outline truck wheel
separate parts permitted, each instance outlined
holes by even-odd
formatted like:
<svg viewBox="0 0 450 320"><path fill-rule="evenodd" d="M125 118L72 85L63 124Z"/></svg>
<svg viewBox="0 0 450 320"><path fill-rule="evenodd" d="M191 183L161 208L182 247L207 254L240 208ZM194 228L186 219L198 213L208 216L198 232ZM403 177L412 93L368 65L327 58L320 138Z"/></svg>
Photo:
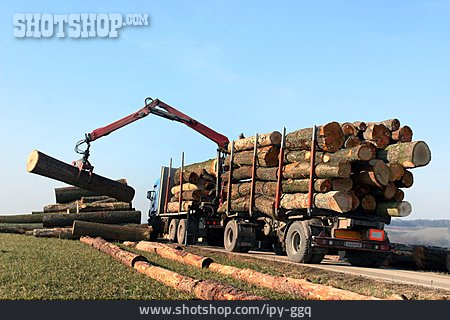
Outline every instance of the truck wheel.
<svg viewBox="0 0 450 320"><path fill-rule="evenodd" d="M310 261L312 254L311 255L310 237L311 235L309 229L304 228L304 221L294 221L289 227L286 237L286 251L288 256L291 261L295 262L299 262L306 263Z"/></svg>
<svg viewBox="0 0 450 320"><path fill-rule="evenodd" d="M168 237L169 241L174 242L176 242L177 238L177 233L179 221L179 219L173 219L170 221L168 233Z"/></svg>
<svg viewBox="0 0 450 320"><path fill-rule="evenodd" d="M177 230L177 242L180 244L185 244L186 231L187 223L187 219L181 219L179 222ZM197 235L196 234L195 221L190 221L190 223L187 242L188 245L193 245L196 243L196 239Z"/></svg>
<svg viewBox="0 0 450 320"><path fill-rule="evenodd" d="M367 267L376 268L380 267L383 263L384 262L385 254L375 252L353 251L346 251L346 257L348 261L352 266Z"/></svg>
<svg viewBox="0 0 450 320"><path fill-rule="evenodd" d="M242 230L240 230L240 226L236 220L230 220L227 224L224 231L224 246L227 251L232 252L248 252L251 247L251 243L247 243L243 244L242 242L243 238Z"/></svg>

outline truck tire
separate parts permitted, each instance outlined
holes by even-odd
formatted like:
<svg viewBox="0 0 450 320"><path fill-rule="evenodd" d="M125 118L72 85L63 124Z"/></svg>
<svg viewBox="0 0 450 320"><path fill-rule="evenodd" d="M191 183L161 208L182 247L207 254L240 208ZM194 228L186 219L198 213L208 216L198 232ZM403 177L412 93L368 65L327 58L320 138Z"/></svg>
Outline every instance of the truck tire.
<svg viewBox="0 0 450 320"><path fill-rule="evenodd" d="M186 231L187 225L187 219L181 219L179 222L177 230L177 242L180 244L185 244ZM196 222L191 220L189 224L189 228L187 242L188 245L193 245L196 243L197 237L196 226L195 228Z"/></svg>
<svg viewBox="0 0 450 320"><path fill-rule="evenodd" d="M357 251L346 251L346 257L349 263L353 266L363 267L376 268L380 267L383 263L386 255L382 253L373 252Z"/></svg>
<svg viewBox="0 0 450 320"><path fill-rule="evenodd" d="M227 224L224 231L224 246L227 251L232 252L241 252L241 253L249 251L251 247L251 243L244 240L248 239L243 239L244 237L242 228L236 220L230 220Z"/></svg>
<svg viewBox="0 0 450 320"><path fill-rule="evenodd" d="M285 241L286 245L286 251L288 256L291 261L296 262L306 263L310 262L312 255L312 250L310 242L311 234L309 227L305 228L305 221L294 221L289 227L286 237Z"/></svg>
<svg viewBox="0 0 450 320"><path fill-rule="evenodd" d="M168 240L172 242L176 242L177 240L177 233L179 221L179 219L171 219L169 226L168 233Z"/></svg>

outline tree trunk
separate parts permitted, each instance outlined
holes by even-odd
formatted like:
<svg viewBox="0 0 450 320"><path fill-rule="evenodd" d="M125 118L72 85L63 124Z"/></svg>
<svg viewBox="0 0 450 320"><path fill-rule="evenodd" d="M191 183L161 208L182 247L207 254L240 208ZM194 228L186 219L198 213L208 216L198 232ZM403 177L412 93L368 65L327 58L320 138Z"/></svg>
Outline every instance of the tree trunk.
<svg viewBox="0 0 450 320"><path fill-rule="evenodd" d="M344 163L329 164L331 163L320 163L315 166L315 173L316 177L321 178L346 178L350 177L351 171L351 167L350 163L342 162ZM283 171L283 178L302 179L309 178L310 174L310 163L304 162L298 162L285 165Z"/></svg>
<svg viewBox="0 0 450 320"><path fill-rule="evenodd" d="M301 162L310 161L311 152L308 150L285 150L284 157L284 162L287 163ZM316 163L324 162L323 157L324 153L322 152L316 152Z"/></svg>
<svg viewBox="0 0 450 320"><path fill-rule="evenodd" d="M343 162L366 161L372 160L372 152L370 147L364 145L360 145L353 148L340 150L334 153L327 153L323 156L324 162L331 162L336 163Z"/></svg>
<svg viewBox="0 0 450 320"><path fill-rule="evenodd" d="M341 179L335 179L331 180L331 186L332 184L331 190L336 191L350 191L353 187L353 180L350 178L343 178Z"/></svg>
<svg viewBox="0 0 450 320"><path fill-rule="evenodd" d="M318 147L324 151L331 152L335 152L339 150L343 145L345 137L341 127L339 123L335 122L331 122L323 126L319 126L317 129L317 141ZM312 128L305 128L290 133L286 135L285 140L285 145L287 149L296 150L310 150L313 130Z"/></svg>
<svg viewBox="0 0 450 320"><path fill-rule="evenodd" d="M203 191L201 190L192 190L188 191L183 191L182 198L182 200L187 201L200 201L201 198L203 194ZM171 198L171 202L175 202L179 201L180 193L178 192Z"/></svg>
<svg viewBox="0 0 450 320"><path fill-rule="evenodd" d="M99 237L109 240L120 241L136 241L147 240L150 238L151 228L141 228L131 227L112 225L82 221L74 221L73 226L73 235L80 237L82 236Z"/></svg>
<svg viewBox="0 0 450 320"><path fill-rule="evenodd" d="M394 194L393 200L399 202L403 201L405 196L404 191L398 188L396 190L395 196Z"/></svg>
<svg viewBox="0 0 450 320"><path fill-rule="evenodd" d="M195 172L193 172L185 170L183 173L183 183L190 183L195 184L197 183L199 179L199 175ZM174 179L174 185L179 185L180 183L179 169L175 172L179 174L174 174L173 181ZM201 169L202 171L205 169Z"/></svg>
<svg viewBox="0 0 450 320"><path fill-rule="evenodd" d="M191 164L184 166L184 170L190 172L195 172L199 177L201 174L202 170L204 170L208 173L214 176L218 175L217 174L217 169L216 167L217 163L217 159L212 159L201 162L192 164ZM179 168L175 171L174 176L175 181L177 178L177 176L179 181L180 172L180 168Z"/></svg>
<svg viewBox="0 0 450 320"><path fill-rule="evenodd" d="M73 202L62 204L53 204L47 205L43 207L43 212L46 213L64 212L68 213L72 212L76 212L76 208L77 206L75 201Z"/></svg>
<svg viewBox="0 0 450 320"><path fill-rule="evenodd" d="M352 210L353 200L351 195L346 192L334 191L326 193L319 193L314 195L314 205L316 208L332 210L340 213L347 212ZM295 194L283 194L281 201L281 206L287 210L298 209L308 209L308 193L297 193Z"/></svg>
<svg viewBox="0 0 450 320"><path fill-rule="evenodd" d="M78 200L76 204L76 209L77 213L80 212L87 212L108 211L127 211L132 209L131 205L130 203L122 202L110 202L112 203L107 202L103 203L104 202L98 203L82 203Z"/></svg>
<svg viewBox="0 0 450 320"><path fill-rule="evenodd" d="M364 122L360 121L356 121L352 123L359 131L365 131L367 128L367 124Z"/></svg>
<svg viewBox="0 0 450 320"><path fill-rule="evenodd" d="M404 174L405 170L404 170L403 166L397 163L388 163L389 171L390 169L390 174L389 181L392 182L396 181L401 179Z"/></svg>
<svg viewBox="0 0 450 320"><path fill-rule="evenodd" d="M341 126L343 132L346 137L351 136L355 136L357 135L359 131L352 123L346 122L344 123L342 123Z"/></svg>
<svg viewBox="0 0 450 320"><path fill-rule="evenodd" d="M368 126L373 125L382 125L386 126L387 129L391 131L395 131L399 129L400 127L400 121L397 119L389 119L384 121L378 122L371 122L367 123Z"/></svg>
<svg viewBox="0 0 450 320"><path fill-rule="evenodd" d="M373 195L369 194L368 194L364 196L363 196L360 202L362 208L364 212L369 213L371 213L375 212L377 206L377 202L375 197Z"/></svg>
<svg viewBox="0 0 450 320"><path fill-rule="evenodd" d="M361 139L357 136L349 136L345 139L344 144L344 148L347 149L348 149L361 145L362 143Z"/></svg>
<svg viewBox="0 0 450 320"><path fill-rule="evenodd" d="M179 203L178 201L176 202L168 202L167 205L166 212L168 213L172 213L179 212ZM184 212L188 211L191 206L193 205L193 201L183 201L181 211Z"/></svg>
<svg viewBox="0 0 450 320"><path fill-rule="evenodd" d="M351 210L353 211L357 209L360 205L361 204L360 200L356 195L354 191L348 191L348 193L352 198L352 208Z"/></svg>
<svg viewBox="0 0 450 320"><path fill-rule="evenodd" d="M269 168L265 167L260 167L256 169L256 180L267 181L277 181L277 172L278 168L274 167ZM243 166L233 170L233 180L237 181L241 180L250 179L252 176L252 166ZM228 181L229 172L225 172L222 177L224 181Z"/></svg>
<svg viewBox="0 0 450 320"><path fill-rule="evenodd" d="M72 233L72 228L68 227L68 228L63 227L65 228L54 228L38 229L34 229L33 232L33 236L37 237L50 238L55 238L73 240L77 239L80 237L73 236Z"/></svg>
<svg viewBox="0 0 450 320"><path fill-rule="evenodd" d="M309 192L309 179L288 179L282 181L282 190L284 193L288 193ZM332 182L330 179L314 179L314 191L323 193L327 192L331 190Z"/></svg>
<svg viewBox="0 0 450 320"><path fill-rule="evenodd" d="M386 148L389 145L391 137L391 133L387 127L385 125L381 124L375 124L373 123L368 125L367 129L364 131L363 135L364 139L369 140L375 144L377 148L382 149Z"/></svg>
<svg viewBox="0 0 450 320"><path fill-rule="evenodd" d="M45 228L50 227L60 227L71 226L75 220L103 223L109 224L128 223L141 223L141 211L117 211L111 212L105 211L103 212L88 212L84 213L64 214L48 214L44 215L43 220L43 225Z"/></svg>
<svg viewBox="0 0 450 320"><path fill-rule="evenodd" d="M107 196L91 196L89 197L83 197L80 199L81 203L99 203L99 202L103 203L114 202L118 202L118 200Z"/></svg>
<svg viewBox="0 0 450 320"><path fill-rule="evenodd" d="M390 172L388 166L381 160L375 159L368 162L355 163L352 168L355 174L353 176L354 181L360 184L365 184L376 187L381 188L389 183Z"/></svg>
<svg viewBox="0 0 450 320"><path fill-rule="evenodd" d="M355 181L353 181L354 183L354 187L353 185L352 191L356 193L354 194L359 197L362 197L366 195L370 192L370 188L369 186L365 184L355 183Z"/></svg>
<svg viewBox="0 0 450 320"><path fill-rule="evenodd" d="M416 264L419 268L424 270L443 271L447 271L447 265L446 267L447 257L447 249L438 247L430 246L415 246L413 252L413 259Z"/></svg>
<svg viewBox="0 0 450 320"><path fill-rule="evenodd" d="M389 215L392 217L405 217L409 215L412 211L412 207L410 203L406 201L399 202L393 201L378 201L377 205L376 212L379 215Z"/></svg>
<svg viewBox="0 0 450 320"><path fill-rule="evenodd" d="M403 175L400 180L396 182L397 186L401 188L409 188L413 185L414 181L414 177L412 173L410 171L406 170L405 171Z"/></svg>
<svg viewBox="0 0 450 320"><path fill-rule="evenodd" d="M260 212L272 218L276 218L274 208L274 200L265 196L261 195L255 195L255 209ZM231 210L237 212L249 212L250 204L250 196L239 198L231 201ZM218 212L221 213L225 213L227 206L227 200L219 207Z"/></svg>
<svg viewBox="0 0 450 320"><path fill-rule="evenodd" d="M275 131L264 134L258 134L258 147L271 146L280 144L282 136L280 132ZM245 138L234 141L234 147L235 151L251 150L254 148L255 136ZM231 142L228 146L228 151L231 152Z"/></svg>
<svg viewBox="0 0 450 320"><path fill-rule="evenodd" d="M11 224L22 223L42 223L44 214L21 214L19 215L4 215L0 216L0 223L7 223Z"/></svg>
<svg viewBox="0 0 450 320"><path fill-rule="evenodd" d="M410 245L396 244L392 251L388 255L384 263L388 266L404 269L410 269L417 270L417 266L412 257L414 247Z"/></svg>
<svg viewBox="0 0 450 320"><path fill-rule="evenodd" d="M372 190L372 193L376 196L382 199L388 200L393 199L398 189L397 186L393 183L389 183L388 185L383 187L380 189L376 188Z"/></svg>
<svg viewBox="0 0 450 320"><path fill-rule="evenodd" d="M377 154L377 147L373 142L369 141L363 141L362 140L361 145L363 145L370 148L372 154L372 158L370 159L375 159Z"/></svg>
<svg viewBox="0 0 450 320"><path fill-rule="evenodd" d="M428 146L425 142L421 141L411 142L399 143L391 145L387 147L383 150L377 151L377 158L384 160L386 162L393 163L397 163L401 164L404 168L412 168L421 167L427 165L431 160L431 154L430 150Z"/></svg>
<svg viewBox="0 0 450 320"><path fill-rule="evenodd" d="M71 186L68 187L63 187L55 188L55 194L56 202L60 204L62 204L72 202L80 199L83 197L102 196L94 192L77 187ZM117 182L127 185L127 180L125 179L118 179Z"/></svg>
<svg viewBox="0 0 450 320"><path fill-rule="evenodd" d="M413 134L413 133L412 129L408 126L404 126L397 130L392 132L391 136L393 141L400 142L412 142Z"/></svg>
<svg viewBox="0 0 450 320"><path fill-rule="evenodd" d="M44 154L36 150L34 150L29 156L27 162L27 171L33 173L57 180L92 191L98 194L110 196L124 202L131 202L135 194L135 190L127 185L118 182L98 175L94 173L90 174L84 171L80 172L78 168L72 165L67 164Z"/></svg>
<svg viewBox="0 0 450 320"><path fill-rule="evenodd" d="M274 146L266 146L258 149L257 154L257 160L256 162L257 166L268 167L273 167L278 165L279 148ZM251 150L249 151L242 151L234 153L234 158L233 163L240 166L245 165L253 165L253 151ZM230 157L227 157L225 161L225 165L230 165Z"/></svg>
<svg viewBox="0 0 450 320"><path fill-rule="evenodd" d="M214 189L215 185L213 183L204 181L200 181L196 184L184 183L182 186L183 192L185 191L204 190L209 190ZM174 195L180 192L181 190L180 184L175 186L171 188L171 193Z"/></svg>

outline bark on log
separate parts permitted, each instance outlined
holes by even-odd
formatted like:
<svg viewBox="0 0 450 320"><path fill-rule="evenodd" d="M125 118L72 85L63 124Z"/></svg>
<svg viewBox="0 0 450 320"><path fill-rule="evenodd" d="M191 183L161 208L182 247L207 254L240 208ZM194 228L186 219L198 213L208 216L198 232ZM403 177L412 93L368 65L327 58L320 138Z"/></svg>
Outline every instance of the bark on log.
<svg viewBox="0 0 450 320"><path fill-rule="evenodd" d="M277 172L278 168L274 167L270 168L262 167L256 168L256 180L267 181L277 181ZM248 179L252 177L252 166L243 166L233 170L233 174L232 178L236 181ZM224 181L228 181L228 172L226 172L222 177Z"/></svg>
<svg viewBox="0 0 450 320"><path fill-rule="evenodd" d="M366 124L369 126L373 124L378 125L382 125L386 126L387 129L391 131L395 131L399 129L400 127L400 122L399 120L394 118L395 119L390 119L379 122L370 122Z"/></svg>
<svg viewBox="0 0 450 320"><path fill-rule="evenodd" d="M90 174L84 171L80 172L78 168L72 165L68 164L46 155L34 149L29 156L27 162L27 171L36 174L60 181L98 193L97 194L110 196L124 202L131 202L135 194L135 190L129 186L107 178L98 175L94 173Z"/></svg>
<svg viewBox="0 0 450 320"><path fill-rule="evenodd" d="M261 195L255 195L255 209L260 212L272 218L276 218L274 208L274 200L268 197ZM231 210L237 212L248 212L250 207L250 197L245 197L239 198L231 201ZM221 213L225 213L227 206L227 200L219 207L218 212Z"/></svg>
<svg viewBox="0 0 450 320"><path fill-rule="evenodd" d="M333 164L329 163L321 163L316 165L315 169L315 173L316 177L321 178L346 178L350 177L351 171L351 167L350 163L344 162L340 163ZM304 162L299 162L295 163L287 164L283 169L283 178L300 179L304 179L309 178L310 172L310 163Z"/></svg>
<svg viewBox="0 0 450 320"><path fill-rule="evenodd" d="M397 163L388 163L389 171L390 169L390 174L389 181L392 182L396 181L401 179L404 174L405 170L402 165L401 165Z"/></svg>
<svg viewBox="0 0 450 320"><path fill-rule="evenodd" d="M399 202L403 201L405 196L404 191L398 188L396 190L395 196L394 194L393 200Z"/></svg>
<svg viewBox="0 0 450 320"><path fill-rule="evenodd" d="M109 224L128 223L141 223L141 211L114 211L112 212L104 211L102 212L88 212L84 213L62 214L48 214L44 215L43 220L43 227L58 227L71 226L75 220L103 223Z"/></svg>
<svg viewBox="0 0 450 320"><path fill-rule="evenodd" d="M83 203L101 203L114 202L118 202L118 200L107 196L91 196L89 197L81 197L80 202Z"/></svg>
<svg viewBox="0 0 450 320"><path fill-rule="evenodd" d="M183 191L205 190L210 190L214 188L216 184L199 179L200 180L196 183L198 184L184 183L182 186ZM171 188L171 193L174 195L180 192L182 190L181 189L180 185L176 185Z"/></svg>
<svg viewBox="0 0 450 320"><path fill-rule="evenodd" d="M410 245L396 244L393 249L387 256L384 265L404 269L410 269L417 270L417 266L412 257L414 247Z"/></svg>
<svg viewBox="0 0 450 320"><path fill-rule="evenodd" d="M331 122L323 126L319 126L317 129L317 141L318 147L324 151L331 152L335 152L339 150L343 145L345 139L344 134L341 127L339 123L335 122ZM285 145L287 149L296 150L310 150L313 130L312 128L305 128L287 134L285 138Z"/></svg>
<svg viewBox="0 0 450 320"><path fill-rule="evenodd" d="M21 214L19 215L4 215L0 216L0 223L7 223L11 224L20 223L42 223L44 214Z"/></svg>
<svg viewBox="0 0 450 320"><path fill-rule="evenodd" d="M274 146L268 146L257 149L257 158L256 165L264 167L273 167L278 165L279 148ZM233 163L240 166L245 165L253 165L253 150L248 151L244 151L236 152L234 155ZM225 161L225 165L230 165L230 157L227 157Z"/></svg>
<svg viewBox="0 0 450 320"><path fill-rule="evenodd" d="M377 154L377 148L376 146L373 142L369 141L363 141L362 140L361 145L363 145L370 148L371 150L372 155L372 159L375 159Z"/></svg>
<svg viewBox="0 0 450 320"><path fill-rule="evenodd" d="M428 146L425 142L421 141L411 142L399 143L391 145L387 147L383 150L377 151L377 158L384 160L386 162L393 163L397 163L401 164L404 168L412 168L421 167L427 165L431 160L431 154L430 150Z"/></svg>
<svg viewBox="0 0 450 320"><path fill-rule="evenodd" d="M401 188L409 188L413 185L414 181L414 177L412 173L410 171L406 170L405 171L403 175L399 181L396 181L396 185Z"/></svg>
<svg viewBox="0 0 450 320"><path fill-rule="evenodd" d="M73 236L72 233L72 228L46 228L44 229L34 229L33 232L33 236L37 237L50 238L67 239L74 240L79 238L80 237Z"/></svg>
<svg viewBox="0 0 450 320"><path fill-rule="evenodd" d="M396 185L392 182L385 186L380 189L376 188L372 190L373 195L382 199L388 200L393 199L398 189Z"/></svg>
<svg viewBox="0 0 450 320"><path fill-rule="evenodd" d="M203 191L201 190L193 190L189 191L183 191L182 196L182 200L187 201L200 201L201 198L203 194ZM175 202L179 201L180 194L178 191L170 200L170 202Z"/></svg>
<svg viewBox="0 0 450 320"><path fill-rule="evenodd" d="M78 200L76 203L76 211L77 213L82 212L88 212L109 211L127 211L132 209L131 205L130 203L122 202L116 202L108 203L110 202L102 203L82 203Z"/></svg>
<svg viewBox="0 0 450 320"><path fill-rule="evenodd" d="M355 163L353 166L353 169L355 173L353 176L354 181L360 184L365 184L376 187L381 188L389 183L390 171L386 164L381 160L375 159L368 162Z"/></svg>
<svg viewBox="0 0 450 320"><path fill-rule="evenodd" d="M55 188L55 196L56 202L61 204L63 203L67 203L75 201L80 199L83 197L100 196L102 196L94 192L77 187L71 186L68 187L63 187ZM125 179L118 179L117 182L127 185L127 180Z"/></svg>
<svg viewBox="0 0 450 320"><path fill-rule="evenodd" d="M309 188L309 179L288 179L282 181L282 191L285 193L289 193L308 192ZM332 183L330 179L314 179L314 191L323 193L327 192L331 190Z"/></svg>
<svg viewBox="0 0 450 320"><path fill-rule="evenodd" d="M168 202L167 205L166 212L171 213L178 212L179 210L179 203L178 201L176 202ZM194 202L192 201L183 201L181 211L184 212L189 210L189 207L193 206Z"/></svg>
<svg viewBox="0 0 450 320"><path fill-rule="evenodd" d="M377 206L377 202L375 197L369 193L362 198L360 202L362 207L363 211L367 213L371 213L375 212Z"/></svg>
<svg viewBox="0 0 450 320"><path fill-rule="evenodd" d="M405 217L409 215L412 211L412 207L410 203L406 201L399 202L393 201L378 201L377 205L376 212L379 215L389 215L392 217Z"/></svg>
<svg viewBox="0 0 450 320"><path fill-rule="evenodd" d="M346 138L343 145L345 149L348 149L361 145L362 143L361 139L357 136L350 136Z"/></svg>
<svg viewBox="0 0 450 320"><path fill-rule="evenodd" d="M311 153L309 150L285 150L284 157L284 162L287 163L310 161L310 157ZM316 163L321 162L328 162L323 160L323 157L324 153L322 152L316 152Z"/></svg>
<svg viewBox="0 0 450 320"><path fill-rule="evenodd" d="M341 179L335 179L331 180L331 190L336 191L350 191L353 187L353 180L350 178L343 178Z"/></svg>
<svg viewBox="0 0 450 320"><path fill-rule="evenodd" d="M331 162L336 163L343 162L366 161L373 159L371 148L365 145L360 145L353 148L340 150L334 153L327 153L322 157L325 159L330 159L323 162Z"/></svg>
<svg viewBox="0 0 450 320"><path fill-rule="evenodd" d="M82 221L75 220L73 224L73 230L72 234L79 237L84 236L96 237L100 237L107 240L122 241L136 241L147 240L150 238L151 228L147 227L145 228L141 228L112 225Z"/></svg>
<svg viewBox="0 0 450 320"><path fill-rule="evenodd" d="M206 170L209 174L216 176L217 174L217 170L216 166L217 160L215 159L210 159L202 162L185 165L184 168L185 171L194 172L198 175L200 176L202 170ZM175 180L180 177L180 168L179 168L175 171L174 176Z"/></svg>
<svg viewBox="0 0 450 320"><path fill-rule="evenodd" d="M344 123L342 123L341 126L343 132L346 137L351 136L355 136L357 135L359 131L352 123L346 122Z"/></svg>
<svg viewBox="0 0 450 320"><path fill-rule="evenodd" d="M64 212L68 213L73 212L75 212L77 206L75 201L73 202L62 204L53 204L47 205L43 207L43 212L45 213Z"/></svg>
<svg viewBox="0 0 450 320"><path fill-rule="evenodd" d="M185 170L184 169L183 176L183 183L190 183L195 184L198 182L199 178L199 174L198 173ZM173 181L174 181L174 185L179 185L180 183L179 169L178 171L177 169L178 175L174 174ZM203 171L205 169L200 169L200 171Z"/></svg>
<svg viewBox="0 0 450 320"><path fill-rule="evenodd" d="M349 194L352 198L352 209L350 210L354 211L359 207L361 203L359 199L356 195L354 191L350 191L348 192Z"/></svg>
<svg viewBox="0 0 450 320"><path fill-rule="evenodd" d="M330 210L342 213L347 212L352 210L353 203L352 202L353 200L351 195L346 192L334 191L326 193L319 193L314 195L314 206L317 208ZM308 193L297 193L295 194L283 194L281 201L281 206L287 210L298 209L304 209L308 208Z"/></svg>
<svg viewBox="0 0 450 320"><path fill-rule="evenodd" d="M354 182L354 186L352 189L352 191L354 191L356 196L361 197L365 196L366 195L370 192L370 188L368 185L364 184L355 183L355 180Z"/></svg>
<svg viewBox="0 0 450 320"><path fill-rule="evenodd" d="M263 147L267 146L280 145L282 136L281 133L277 131L273 131L265 134L258 134L258 147ZM251 150L254 148L255 136L246 138L240 139L234 141L234 147L235 151ZM228 151L231 152L231 142L228 146Z"/></svg>
<svg viewBox="0 0 450 320"><path fill-rule="evenodd" d="M363 135L364 139L369 140L375 144L377 148L382 149L386 148L389 145L391 137L391 133L387 127L385 125L381 124L370 124L364 132Z"/></svg>
<svg viewBox="0 0 450 320"><path fill-rule="evenodd" d="M412 129L408 126L404 126L397 130L392 132L391 136L393 141L398 142L412 142L413 134L413 133Z"/></svg>
<svg viewBox="0 0 450 320"><path fill-rule="evenodd" d="M109 255L120 262L132 268L137 262L142 261L146 261L146 258L141 255L138 255L134 253L120 249L119 247L108 242L99 237L95 238L95 239L88 236L79 238L81 242L91 246L100 251Z"/></svg>
<svg viewBox="0 0 450 320"><path fill-rule="evenodd" d="M447 271L447 265L446 267L447 257L447 249L438 247L430 246L415 246L413 250L413 254L412 256L414 261L419 268L423 270L443 271Z"/></svg>

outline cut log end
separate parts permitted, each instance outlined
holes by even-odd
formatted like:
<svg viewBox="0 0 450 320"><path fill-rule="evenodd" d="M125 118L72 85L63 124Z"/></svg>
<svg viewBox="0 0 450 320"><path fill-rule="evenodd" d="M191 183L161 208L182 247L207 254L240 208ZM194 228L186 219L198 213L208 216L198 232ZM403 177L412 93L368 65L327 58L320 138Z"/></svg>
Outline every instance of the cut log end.
<svg viewBox="0 0 450 320"><path fill-rule="evenodd" d="M39 151L37 150L33 150L29 155L27 159L27 163L26 168L27 168L27 172L33 172L33 171L37 164L39 159Z"/></svg>
<svg viewBox="0 0 450 320"><path fill-rule="evenodd" d="M415 167L419 167L427 165L431 160L431 152L428 146L425 142L421 141L419 141L415 146L413 153L413 157L412 162Z"/></svg>

